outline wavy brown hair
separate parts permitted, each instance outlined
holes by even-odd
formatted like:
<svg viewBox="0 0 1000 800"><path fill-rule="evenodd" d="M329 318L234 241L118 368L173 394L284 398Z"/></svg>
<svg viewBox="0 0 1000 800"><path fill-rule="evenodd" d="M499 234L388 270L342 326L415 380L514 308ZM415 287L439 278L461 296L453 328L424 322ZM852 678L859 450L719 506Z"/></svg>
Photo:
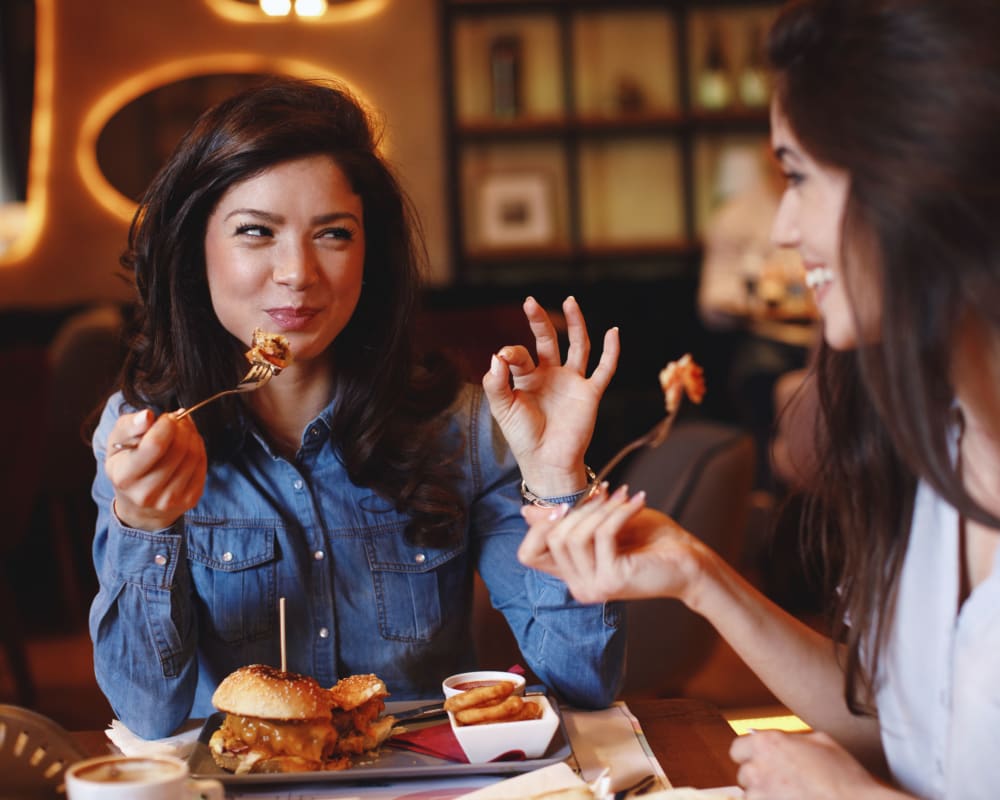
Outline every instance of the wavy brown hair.
<svg viewBox="0 0 1000 800"><path fill-rule="evenodd" d="M226 331L214 315L206 277L204 242L207 219L224 193L232 186L280 163L321 153L333 158L363 202L366 233L364 283L357 309L328 352L335 368L335 405L331 437L354 484L369 487L411 517L407 537L420 543L443 544L458 536L465 514L455 483L457 450L444 451L442 432L461 383L455 370L443 358L418 359L413 349L415 314L425 254L417 218L395 175L379 152L379 129L371 114L345 88L333 83L273 77L224 101L202 114L149 186L132 223L122 264L133 275L139 304L121 386L128 404L166 409L184 406L234 384L245 371L244 344ZM226 397L200 411L197 422L212 459L225 459L241 439L246 404L242 396Z"/></svg>
<svg viewBox="0 0 1000 800"><path fill-rule="evenodd" d="M820 406L816 443L828 443L820 459L819 489L806 526L840 570L828 577L837 588L834 637L846 643L845 696L855 714L869 710L883 648L892 624L896 592L909 537L917 482L922 479L967 517L996 527L1000 522L967 494L948 444L955 420L950 372L956 333L963 322L974 318L996 339L1000 330L1000 3L985 0L809 0L787 5L770 32L769 56L776 73L776 101L805 150L817 161L847 171L851 178L842 235L847 292L852 293L851 275L865 270L881 288L881 341L849 353L821 347L816 363Z"/></svg>

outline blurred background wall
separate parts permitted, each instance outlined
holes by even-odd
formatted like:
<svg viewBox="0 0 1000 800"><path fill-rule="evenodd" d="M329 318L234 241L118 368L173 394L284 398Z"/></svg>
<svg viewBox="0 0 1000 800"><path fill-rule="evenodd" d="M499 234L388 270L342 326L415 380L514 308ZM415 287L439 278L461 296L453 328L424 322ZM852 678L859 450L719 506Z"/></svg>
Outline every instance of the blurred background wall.
<svg viewBox="0 0 1000 800"><path fill-rule="evenodd" d="M128 289L116 274L132 207L131 199L112 189L96 166L98 140L104 124L134 98L192 75L286 71L310 77L336 77L346 82L385 117L386 151L396 165L423 219L434 280L444 280L448 262L442 163L442 121L438 32L434 0L361 0L331 9L326 20L269 19L252 6L229 0L4 0L1 23L5 39L3 69L25 94L25 55L34 50L35 70L28 205L7 210L24 230L0 258L0 308L53 308L94 301L127 299ZM139 130L123 122L104 135L100 150L126 163L142 164L142 154L170 147L189 122L183 114L161 117L161 130ZM2 107L6 147L20 129L11 116L25 110L6 102ZM36 32L34 49L30 40L32 15Z"/></svg>

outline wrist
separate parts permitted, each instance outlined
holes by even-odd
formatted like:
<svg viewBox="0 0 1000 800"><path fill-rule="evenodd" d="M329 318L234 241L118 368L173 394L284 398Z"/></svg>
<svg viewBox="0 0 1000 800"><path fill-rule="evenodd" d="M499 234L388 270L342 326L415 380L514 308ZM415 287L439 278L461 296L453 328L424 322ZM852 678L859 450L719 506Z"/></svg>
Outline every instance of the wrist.
<svg viewBox="0 0 1000 800"><path fill-rule="evenodd" d="M721 586L722 576L720 571L721 559L713 550L693 536L694 545L688 551L689 556L682 568L686 571L685 590L680 598L690 610L711 620L711 608L713 596Z"/></svg>
<svg viewBox="0 0 1000 800"><path fill-rule="evenodd" d="M521 493L523 501L541 507L552 507L567 503L571 505L579 501L582 497L591 493L596 490L596 475L589 467L583 466L582 474L567 480L553 481L546 481L541 484L529 484L528 480L521 480ZM547 488L541 491L536 491L532 486L541 485ZM560 487L573 487L568 490Z"/></svg>
<svg viewBox="0 0 1000 800"><path fill-rule="evenodd" d="M176 519L165 519L162 515L145 513L141 507L130 508L130 503L121 503L117 498L113 500L112 509L115 516L123 527L139 531L150 532L165 530L172 526Z"/></svg>

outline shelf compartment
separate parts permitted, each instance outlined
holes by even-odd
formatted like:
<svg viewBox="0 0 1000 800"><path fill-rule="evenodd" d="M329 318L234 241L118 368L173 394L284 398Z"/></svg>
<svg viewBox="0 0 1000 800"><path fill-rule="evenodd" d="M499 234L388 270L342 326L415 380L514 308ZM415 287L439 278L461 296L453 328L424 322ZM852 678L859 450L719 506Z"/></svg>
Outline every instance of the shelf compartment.
<svg viewBox="0 0 1000 800"><path fill-rule="evenodd" d="M568 250L570 246L569 199L567 185L568 177L565 153L557 143L519 143L467 145L462 148L460 160L461 208L464 249L466 253L518 250L538 252Z"/></svg>
<svg viewBox="0 0 1000 800"><path fill-rule="evenodd" d="M563 84L565 79L560 58L560 33L557 19L549 15L533 13L475 16L455 20L453 43L455 117L459 124L478 124L502 121L516 123L520 117L548 119L565 117ZM498 110L495 88L501 82L494 77L510 68L516 73L503 81L515 84L506 88L517 96L514 109L508 101L503 103L503 111ZM514 51L509 58L514 66L495 57L495 49L505 42L512 42Z"/></svg>
<svg viewBox="0 0 1000 800"><path fill-rule="evenodd" d="M574 106L578 116L620 119L639 114L677 113L680 109L680 90L676 64L677 31L673 15L662 9L634 9L622 11L592 11L576 13L572 19Z"/></svg>
<svg viewBox="0 0 1000 800"><path fill-rule="evenodd" d="M685 236L682 154L679 142L669 139L618 138L583 143L579 152L581 246L591 252L599 248L645 247L683 240Z"/></svg>

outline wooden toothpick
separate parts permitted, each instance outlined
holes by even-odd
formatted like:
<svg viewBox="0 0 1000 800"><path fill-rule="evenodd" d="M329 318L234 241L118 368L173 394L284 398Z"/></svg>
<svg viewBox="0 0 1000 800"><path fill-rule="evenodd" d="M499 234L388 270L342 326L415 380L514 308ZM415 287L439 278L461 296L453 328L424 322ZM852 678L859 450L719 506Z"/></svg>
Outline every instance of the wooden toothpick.
<svg viewBox="0 0 1000 800"><path fill-rule="evenodd" d="M287 671L286 648L285 601L285 597L281 597L279 601L280 644L281 662L281 668L282 672Z"/></svg>

